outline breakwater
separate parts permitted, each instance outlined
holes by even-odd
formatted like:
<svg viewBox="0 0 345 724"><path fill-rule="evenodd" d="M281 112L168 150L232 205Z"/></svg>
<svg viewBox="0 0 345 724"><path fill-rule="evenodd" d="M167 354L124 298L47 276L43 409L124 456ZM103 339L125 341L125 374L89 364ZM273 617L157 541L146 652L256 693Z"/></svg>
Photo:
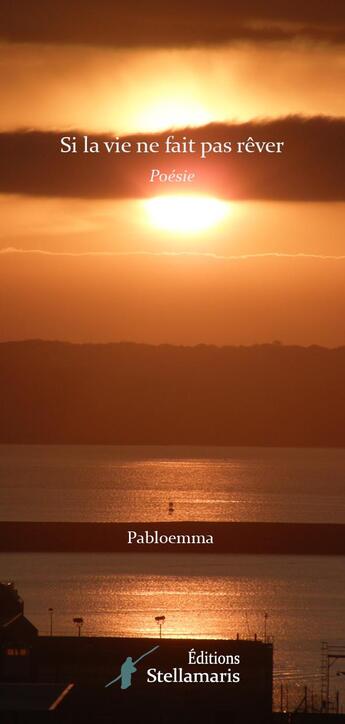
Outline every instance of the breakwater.
<svg viewBox="0 0 345 724"><path fill-rule="evenodd" d="M345 524L242 522L177 522L173 521L145 523L139 522L104 523L96 522L39 522L5 521L0 523L0 552L115 552L144 553L152 552L209 554L215 553L345 555ZM137 537L129 544L129 531L135 531ZM211 536L214 542L204 544L201 540ZM142 538L146 542L139 542Z"/></svg>

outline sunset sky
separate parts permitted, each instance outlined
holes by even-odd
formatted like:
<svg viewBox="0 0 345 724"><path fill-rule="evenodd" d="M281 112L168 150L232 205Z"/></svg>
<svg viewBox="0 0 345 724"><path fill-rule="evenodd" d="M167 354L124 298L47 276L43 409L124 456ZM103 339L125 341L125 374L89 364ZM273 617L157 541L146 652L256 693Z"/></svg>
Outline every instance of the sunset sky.
<svg viewBox="0 0 345 724"><path fill-rule="evenodd" d="M77 341L129 341L186 344L248 344L278 340L288 344L345 345L344 311L345 291L345 187L344 176L345 104L345 6L342 0L302 2L279 0L263 3L252 0L213 3L207 10L194 0L166 9L166 4L125 2L126 8L105 1L77 0L48 4L42 0L2 2L0 45L0 214L0 339L38 338ZM191 157L90 157L60 155L58 138L75 132L96 137L160 138L179 132L195 138L280 138L287 142L283 158L214 157L201 162ZM147 198L168 190L148 183L149 168L196 170L197 184L181 191L194 195L192 200L154 204ZM171 184L171 197L182 190Z"/></svg>

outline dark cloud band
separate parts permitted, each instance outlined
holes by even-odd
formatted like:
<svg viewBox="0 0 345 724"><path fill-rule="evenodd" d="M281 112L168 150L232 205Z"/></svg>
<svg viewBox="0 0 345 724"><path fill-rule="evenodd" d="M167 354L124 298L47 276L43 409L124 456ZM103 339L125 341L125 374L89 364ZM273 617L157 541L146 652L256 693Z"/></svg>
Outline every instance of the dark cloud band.
<svg viewBox="0 0 345 724"><path fill-rule="evenodd" d="M343 161L345 130L345 119L288 117L283 119L242 124L214 124L201 128L173 131L175 139L192 138L199 144L203 141L226 143L230 140L235 144L250 137L260 141L285 141L284 154L210 154L202 161L197 155L183 154L167 155L163 153L142 155L131 154L62 154L60 139L66 135L81 137L83 132L73 131L54 133L24 131L0 134L0 154L2 161L0 175L0 191L4 193L19 193L28 195L85 198L143 198L162 192L174 193L181 191L211 193L227 199L242 200L337 201L345 200L345 177L343 171ZM188 171L197 174L192 184L164 184L148 182L153 168L166 173ZM146 141L159 141L162 146L168 132L154 136L145 136ZM130 142L133 149L142 136L131 136L120 140ZM90 134L89 139L104 141L110 138Z"/></svg>
<svg viewBox="0 0 345 724"><path fill-rule="evenodd" d="M298 0L276 0L270 3L259 0L213 0L212 5L195 0L176 0L169 8L158 0L128 0L124 3L111 2L107 0L82 0L51 2L44 0L1 0L1 37L12 42L35 42L74 43L123 47L128 46L171 46L216 43L240 40L272 41L304 36L317 40L324 40L332 42L345 42L345 6L343 0L302 2Z"/></svg>

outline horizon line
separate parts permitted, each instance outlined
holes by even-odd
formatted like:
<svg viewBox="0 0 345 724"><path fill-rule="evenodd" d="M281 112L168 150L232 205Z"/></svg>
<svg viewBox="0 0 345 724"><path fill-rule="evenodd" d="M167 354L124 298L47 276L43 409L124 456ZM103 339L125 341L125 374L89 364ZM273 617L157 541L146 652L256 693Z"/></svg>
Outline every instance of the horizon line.
<svg viewBox="0 0 345 724"><path fill-rule="evenodd" d="M131 340L86 341L80 341L65 339L61 339L34 337L16 339L0 339L0 345L11 344L49 344L81 346L110 346L121 345L149 347L170 347L188 349L196 349L200 347L206 347L218 349L250 349L258 347L290 348L308 350L317 348L318 349L330 351L345 350L345 342L336 346L328 346L323 344L313 343L308 344L292 343L285 342L278 339L270 341L266 341L246 343L234 343L218 344L210 342L199 342L192 344L165 341L157 342L147 342Z"/></svg>

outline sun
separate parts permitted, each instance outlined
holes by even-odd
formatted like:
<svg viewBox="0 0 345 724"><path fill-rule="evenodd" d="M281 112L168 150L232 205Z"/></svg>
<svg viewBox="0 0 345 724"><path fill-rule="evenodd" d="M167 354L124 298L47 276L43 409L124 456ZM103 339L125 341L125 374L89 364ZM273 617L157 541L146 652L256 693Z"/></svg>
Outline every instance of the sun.
<svg viewBox="0 0 345 724"><path fill-rule="evenodd" d="M213 116L201 103L197 103L191 99L186 98L181 101L175 100L171 98L167 98L151 105L140 113L140 126L141 131L151 132L159 132L171 129L202 126L212 122Z"/></svg>
<svg viewBox="0 0 345 724"><path fill-rule="evenodd" d="M148 216L152 225L159 229L174 233L195 233L205 231L221 222L228 214L230 210L230 204L226 202L213 197L201 195L170 195L168 196L160 196L149 199L144 202Z"/></svg>

